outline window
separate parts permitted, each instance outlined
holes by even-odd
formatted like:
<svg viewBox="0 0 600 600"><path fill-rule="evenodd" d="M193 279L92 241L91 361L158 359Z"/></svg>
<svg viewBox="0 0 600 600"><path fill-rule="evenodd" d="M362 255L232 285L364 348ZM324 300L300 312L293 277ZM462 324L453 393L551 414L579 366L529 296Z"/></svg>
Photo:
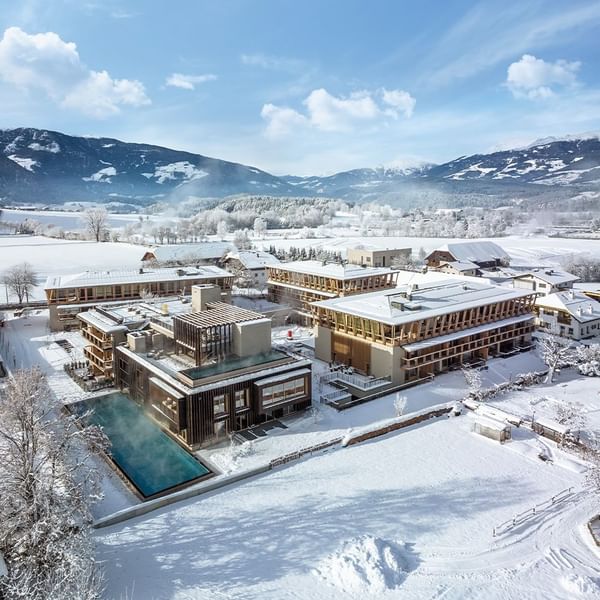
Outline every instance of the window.
<svg viewBox="0 0 600 600"><path fill-rule="evenodd" d="M235 391L235 406L236 410L240 410L249 407L248 398L248 389L239 390Z"/></svg>
<svg viewBox="0 0 600 600"><path fill-rule="evenodd" d="M305 395L305 378L298 378L284 382L264 387L262 393L262 402L264 408L274 404L291 400Z"/></svg>
<svg viewBox="0 0 600 600"><path fill-rule="evenodd" d="M215 416L220 415L226 413L225 401L225 397L224 393L219 395L215 396L213 401L214 403L214 412Z"/></svg>

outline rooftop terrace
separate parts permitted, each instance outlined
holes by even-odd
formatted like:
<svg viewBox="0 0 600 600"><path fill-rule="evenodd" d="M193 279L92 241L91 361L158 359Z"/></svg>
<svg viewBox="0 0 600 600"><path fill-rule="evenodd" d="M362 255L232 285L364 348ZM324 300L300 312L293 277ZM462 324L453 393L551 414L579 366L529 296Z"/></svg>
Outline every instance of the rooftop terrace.
<svg viewBox="0 0 600 600"><path fill-rule="evenodd" d="M402 285L395 289L380 291L354 296L331 299L312 303L312 307L329 309L393 325L434 317L444 314L523 297L530 295L530 291L490 285L472 281L447 279L435 282L417 283L410 285Z"/></svg>

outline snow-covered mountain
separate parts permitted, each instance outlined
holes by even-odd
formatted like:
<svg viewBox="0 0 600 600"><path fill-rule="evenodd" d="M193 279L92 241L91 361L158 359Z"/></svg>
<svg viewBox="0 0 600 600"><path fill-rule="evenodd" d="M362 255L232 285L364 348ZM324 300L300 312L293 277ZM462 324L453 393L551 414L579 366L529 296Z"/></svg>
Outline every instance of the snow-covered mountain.
<svg viewBox="0 0 600 600"><path fill-rule="evenodd" d="M127 143L108 138L75 137L56 132L29 128L0 130L0 196L19 201L50 203L77 200L119 200L145 202L155 199L175 199L192 195L206 197L245 193L287 195L295 193L294 188L281 179L259 169L195 154L145 144Z"/></svg>
<svg viewBox="0 0 600 600"><path fill-rule="evenodd" d="M580 136L568 136L564 138L547 138L539 140L524 148L458 158L450 162L432 168L427 174L428 178L445 179L456 181L485 180L494 182L511 181L548 185L591 184L600 184L600 137L596 134L584 134Z"/></svg>
<svg viewBox="0 0 600 600"><path fill-rule="evenodd" d="M107 138L75 137L52 131L22 128L0 131L0 197L12 201L49 203L86 200L131 202L145 204L158 200L173 201L191 196L206 197L222 197L234 194L255 194L277 196L325 196L357 201L379 199L395 202L409 197L429 199L473 194L510 197L516 195L522 198L547 194L550 188L562 198L568 189L600 189L600 135L592 134L541 139L524 148L461 157L441 165L421 164L412 167L400 166L355 169L328 176L299 177L291 176L278 177L256 168L199 155L146 144L127 143Z"/></svg>

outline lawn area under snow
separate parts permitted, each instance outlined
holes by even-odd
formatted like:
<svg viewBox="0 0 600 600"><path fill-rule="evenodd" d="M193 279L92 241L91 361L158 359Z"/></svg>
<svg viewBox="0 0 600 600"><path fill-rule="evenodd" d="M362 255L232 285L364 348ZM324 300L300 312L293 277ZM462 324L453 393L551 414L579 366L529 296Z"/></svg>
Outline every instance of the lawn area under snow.
<svg viewBox="0 0 600 600"><path fill-rule="evenodd" d="M41 236L26 236L0 235L0 270L28 261L39 276L39 282L32 299L45 299L44 288L47 277L52 274L73 274L89 270L132 270L140 268L144 247L132 244L122 243L60 240Z"/></svg>
<svg viewBox="0 0 600 600"><path fill-rule="evenodd" d="M315 456L233 486L97 532L100 558L106 562L107 598L182 600L218 598L261 599L403 598L499 599L514 598L598 598L599 557L588 542L582 525L597 509L597 502L581 493L582 474L555 464L547 464L509 444L501 445L470 432L468 417L440 419L365 443ZM500 537L492 537L492 528L573 485L569 499L547 507Z"/></svg>

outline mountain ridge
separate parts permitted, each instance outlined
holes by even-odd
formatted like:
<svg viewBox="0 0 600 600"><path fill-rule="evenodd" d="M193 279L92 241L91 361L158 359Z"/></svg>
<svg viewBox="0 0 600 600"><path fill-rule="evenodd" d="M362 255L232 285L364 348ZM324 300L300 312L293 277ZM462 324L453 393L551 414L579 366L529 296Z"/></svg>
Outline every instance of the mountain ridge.
<svg viewBox="0 0 600 600"><path fill-rule="evenodd" d="M151 144L126 142L106 137L72 136L56 131L32 128L0 129L0 198L10 201L53 204L68 201L117 201L143 205L158 201L176 202L189 197L222 197L239 194L283 196L335 197L351 201L363 201L396 197L425 190L437 190L445 194L473 194L538 196L542 185L547 190L565 188L598 189L600 185L600 135L593 133L541 139L524 148L463 156L441 164L422 164L411 167L393 165L353 169L326 176L277 176L255 167Z"/></svg>

